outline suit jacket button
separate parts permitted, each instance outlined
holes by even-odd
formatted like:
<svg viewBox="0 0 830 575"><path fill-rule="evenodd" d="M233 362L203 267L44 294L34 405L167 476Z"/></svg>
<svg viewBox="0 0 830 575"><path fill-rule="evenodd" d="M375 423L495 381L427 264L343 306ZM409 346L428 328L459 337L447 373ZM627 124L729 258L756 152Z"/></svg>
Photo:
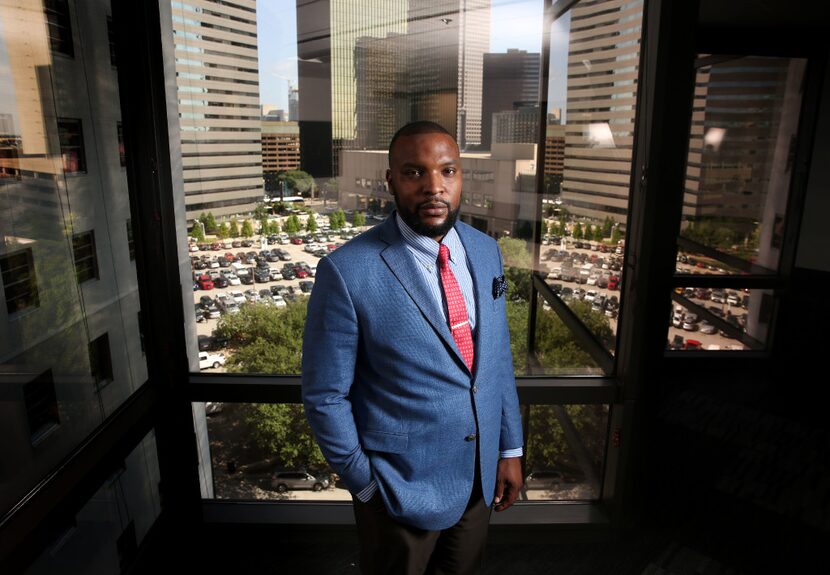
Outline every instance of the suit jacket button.
<svg viewBox="0 0 830 575"><path fill-rule="evenodd" d="M473 441L476 439L476 435L474 432L473 434L469 434L469 435L465 437L465 441Z"/></svg>
<svg viewBox="0 0 830 575"><path fill-rule="evenodd" d="M472 391L474 394L477 393L478 389L476 385L473 385L472 387Z"/></svg>

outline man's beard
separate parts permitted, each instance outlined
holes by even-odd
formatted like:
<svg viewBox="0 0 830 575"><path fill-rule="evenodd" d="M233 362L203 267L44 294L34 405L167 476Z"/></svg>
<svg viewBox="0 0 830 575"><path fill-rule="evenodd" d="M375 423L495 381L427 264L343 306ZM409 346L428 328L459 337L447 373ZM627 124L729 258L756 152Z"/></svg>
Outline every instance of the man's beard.
<svg viewBox="0 0 830 575"><path fill-rule="evenodd" d="M453 227L457 220L460 210L460 204L454 211L448 202L441 200L428 200L418 204L414 212L400 205L396 196L394 196L397 209L401 217L408 226L414 231L419 234L432 238L445 236ZM420 220L419 211L422 205L440 203L445 205L448 211L447 216L443 223L436 225L430 225Z"/></svg>

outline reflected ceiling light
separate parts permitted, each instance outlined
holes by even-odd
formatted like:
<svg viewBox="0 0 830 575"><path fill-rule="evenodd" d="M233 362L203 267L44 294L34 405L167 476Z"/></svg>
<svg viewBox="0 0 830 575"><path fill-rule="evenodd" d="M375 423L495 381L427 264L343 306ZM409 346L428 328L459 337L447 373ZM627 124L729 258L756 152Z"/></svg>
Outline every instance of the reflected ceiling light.
<svg viewBox="0 0 830 575"><path fill-rule="evenodd" d="M608 123L590 123L587 128L587 132L585 136L591 146L599 148L615 148L615 145L612 132Z"/></svg>
<svg viewBox="0 0 830 575"><path fill-rule="evenodd" d="M446 18L441 18L441 22L447 25L452 22L452 19Z"/></svg>
<svg viewBox="0 0 830 575"><path fill-rule="evenodd" d="M707 130L704 136L704 146L710 146L717 152L724 139L726 133L726 129L713 127Z"/></svg>

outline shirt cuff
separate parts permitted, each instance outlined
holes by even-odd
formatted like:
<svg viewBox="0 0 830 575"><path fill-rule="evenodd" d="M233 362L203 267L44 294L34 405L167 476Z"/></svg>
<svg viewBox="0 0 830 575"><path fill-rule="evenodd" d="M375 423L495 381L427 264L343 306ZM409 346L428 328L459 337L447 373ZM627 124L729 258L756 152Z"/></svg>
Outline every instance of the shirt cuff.
<svg viewBox="0 0 830 575"><path fill-rule="evenodd" d="M377 484L375 480L372 480L369 485L355 495L355 497L364 503L368 502L377 490Z"/></svg>
<svg viewBox="0 0 830 575"><path fill-rule="evenodd" d="M523 454L523 447L518 448L505 450L500 452L500 458L506 458L521 457Z"/></svg>

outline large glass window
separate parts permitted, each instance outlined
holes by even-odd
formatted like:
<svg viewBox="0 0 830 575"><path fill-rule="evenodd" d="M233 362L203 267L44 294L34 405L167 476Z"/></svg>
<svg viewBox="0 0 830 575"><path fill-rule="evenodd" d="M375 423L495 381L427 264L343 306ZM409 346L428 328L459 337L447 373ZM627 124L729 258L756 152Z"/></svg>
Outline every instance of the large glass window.
<svg viewBox="0 0 830 575"><path fill-rule="evenodd" d="M668 350L766 350L776 299L775 287L784 239L802 100L806 60L797 58L703 55L698 58L680 234L678 238L677 265L667 344ZM755 283L748 286L746 276L755 276Z"/></svg>
<svg viewBox="0 0 830 575"><path fill-rule="evenodd" d="M388 143L397 129L411 120L437 120L455 136L461 150L462 178L461 220L499 241L508 284L507 313L517 377L612 376L620 301L636 105L643 3L584 0L546 27L544 1L479 0L454 4L418 1L197 2L160 0L163 26L169 31L168 70L174 74L179 123L171 137L176 195L185 215L192 276L183 278L194 290L184 303L192 336L191 361L203 373L299 375L307 301L320 259L388 217L396 207L385 180ZM592 487L574 491L573 499L600 498L609 404L600 409L562 406L562 410L531 409L538 424L531 473L557 473ZM291 446L307 434L297 405L258 405L237 403L212 417L208 429L213 448L221 426L260 418L247 435L249 441L270 434L272 447L294 434ZM232 497L243 474L234 474L246 449L231 441L213 471L234 484L225 492L216 480L217 497ZM315 467L322 460L276 461L272 452L259 462L287 472L329 473ZM575 447L572 433L540 430L570 420L572 430L591 420L591 449Z"/></svg>
<svg viewBox="0 0 830 575"><path fill-rule="evenodd" d="M0 382L5 400L0 405L0 428L3 438L0 459L15 463L0 470L0 514L4 513L49 474L148 378L139 335L139 301L136 271L127 237L131 205L125 170L120 166L119 147L121 118L117 71L112 65L108 39L108 0L77 2L50 0L43 2L0 2L0 267L5 305L0 305ZM73 50L75 40L84 50Z"/></svg>

